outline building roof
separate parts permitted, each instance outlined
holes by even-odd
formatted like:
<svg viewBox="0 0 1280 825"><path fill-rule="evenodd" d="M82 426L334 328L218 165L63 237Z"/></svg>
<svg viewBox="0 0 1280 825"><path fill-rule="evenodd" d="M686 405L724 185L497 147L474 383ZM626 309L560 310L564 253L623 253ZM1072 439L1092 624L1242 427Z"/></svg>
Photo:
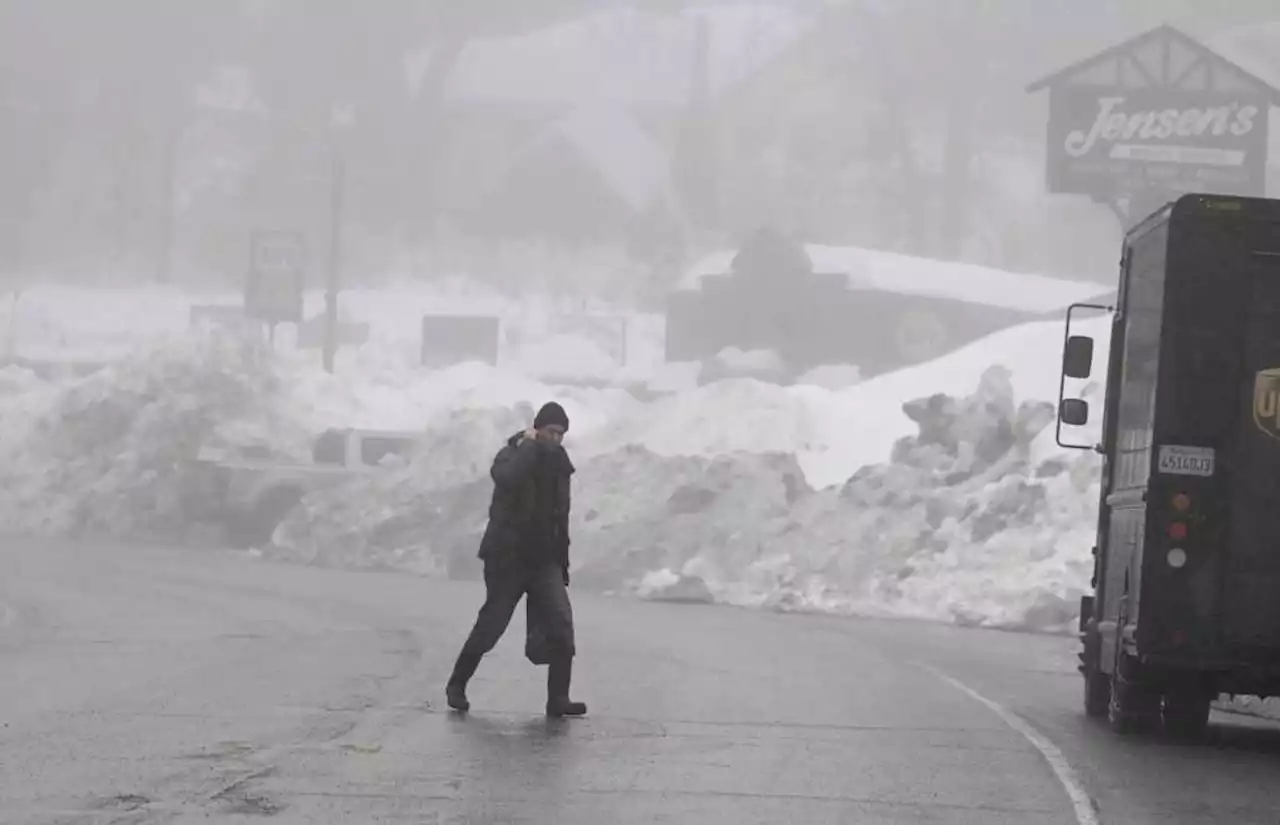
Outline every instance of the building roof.
<svg viewBox="0 0 1280 825"><path fill-rule="evenodd" d="M644 128L626 110L615 107L579 107L550 128L570 143L596 168L612 190L637 212L642 212L667 190L670 172L667 154Z"/></svg>
<svg viewBox="0 0 1280 825"><path fill-rule="evenodd" d="M503 168L494 170L480 196L487 197L513 173L529 164L539 164L545 151L557 144L566 145L599 176L599 181L638 214L660 202L670 191L670 162L667 152L629 112L618 107L581 106L546 124L521 145Z"/></svg>
<svg viewBox="0 0 1280 825"><path fill-rule="evenodd" d="M1028 273L1016 273L973 264L935 260L862 248L805 245L816 273L844 273L850 288L867 289L904 295L947 299L972 304L1037 314L1057 312L1074 302L1088 300L1106 292L1110 287L1093 282L1069 280ZM697 288L703 276L728 273L735 251L721 251L707 256L687 271L679 286L685 289Z"/></svg>
<svg viewBox="0 0 1280 825"><path fill-rule="evenodd" d="M1083 75L1096 66L1101 66L1118 58L1135 54L1151 44L1160 41L1179 44L1183 49L1208 58L1218 65L1230 68L1246 83L1265 93L1273 105L1280 105L1280 89L1270 81L1260 76L1180 30L1166 24L1156 27L1073 63L1034 82L1027 87L1026 92L1036 92L1056 85L1073 77Z"/></svg>

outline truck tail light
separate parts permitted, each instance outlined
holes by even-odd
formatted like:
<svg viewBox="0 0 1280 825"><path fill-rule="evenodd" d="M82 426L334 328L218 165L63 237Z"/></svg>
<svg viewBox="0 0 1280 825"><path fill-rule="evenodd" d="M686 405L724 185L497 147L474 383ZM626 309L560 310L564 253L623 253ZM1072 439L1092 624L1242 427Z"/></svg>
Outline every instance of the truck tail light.
<svg viewBox="0 0 1280 825"><path fill-rule="evenodd" d="M1184 493L1178 493L1173 498L1171 503L1175 510L1182 512L1186 512L1190 509L1191 503L1190 497Z"/></svg>
<svg viewBox="0 0 1280 825"><path fill-rule="evenodd" d="M1187 536L1187 525L1182 522L1172 522L1169 527L1169 534L1170 538L1176 541L1183 541Z"/></svg>

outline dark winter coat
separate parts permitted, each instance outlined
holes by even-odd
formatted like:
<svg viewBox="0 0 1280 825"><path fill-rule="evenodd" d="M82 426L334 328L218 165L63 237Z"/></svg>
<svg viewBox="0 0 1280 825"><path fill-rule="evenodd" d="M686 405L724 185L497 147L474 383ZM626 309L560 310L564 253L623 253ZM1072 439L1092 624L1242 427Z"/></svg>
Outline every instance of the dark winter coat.
<svg viewBox="0 0 1280 825"><path fill-rule="evenodd" d="M480 545L479 557L487 562L525 564L555 563L567 571L569 563L569 544L570 481L575 470L563 446L523 438L523 433L511 437L495 457L490 473L495 485L489 511L489 521Z"/></svg>

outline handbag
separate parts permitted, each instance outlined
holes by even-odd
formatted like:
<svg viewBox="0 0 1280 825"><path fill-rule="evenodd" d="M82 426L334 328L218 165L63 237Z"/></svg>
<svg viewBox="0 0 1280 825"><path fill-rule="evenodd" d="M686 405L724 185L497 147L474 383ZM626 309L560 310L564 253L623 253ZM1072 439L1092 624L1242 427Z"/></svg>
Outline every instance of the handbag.
<svg viewBox="0 0 1280 825"><path fill-rule="evenodd" d="M529 601L526 596L526 630L525 653L527 659L536 666L550 664L550 658L545 629L537 612L533 610Z"/></svg>

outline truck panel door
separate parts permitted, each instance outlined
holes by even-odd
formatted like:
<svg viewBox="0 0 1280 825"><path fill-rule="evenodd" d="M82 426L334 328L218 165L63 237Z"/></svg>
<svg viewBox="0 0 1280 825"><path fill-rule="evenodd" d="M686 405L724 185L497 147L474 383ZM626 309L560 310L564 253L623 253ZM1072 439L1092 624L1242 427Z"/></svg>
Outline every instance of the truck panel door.
<svg viewBox="0 0 1280 825"><path fill-rule="evenodd" d="M1254 234L1244 266L1247 280L1240 281L1249 298L1240 321L1242 376L1239 401L1239 435L1234 458L1234 481L1231 494L1231 539L1223 566L1223 639L1230 649L1249 658L1280 659L1280 226L1275 225L1274 238L1268 238L1260 231Z"/></svg>

